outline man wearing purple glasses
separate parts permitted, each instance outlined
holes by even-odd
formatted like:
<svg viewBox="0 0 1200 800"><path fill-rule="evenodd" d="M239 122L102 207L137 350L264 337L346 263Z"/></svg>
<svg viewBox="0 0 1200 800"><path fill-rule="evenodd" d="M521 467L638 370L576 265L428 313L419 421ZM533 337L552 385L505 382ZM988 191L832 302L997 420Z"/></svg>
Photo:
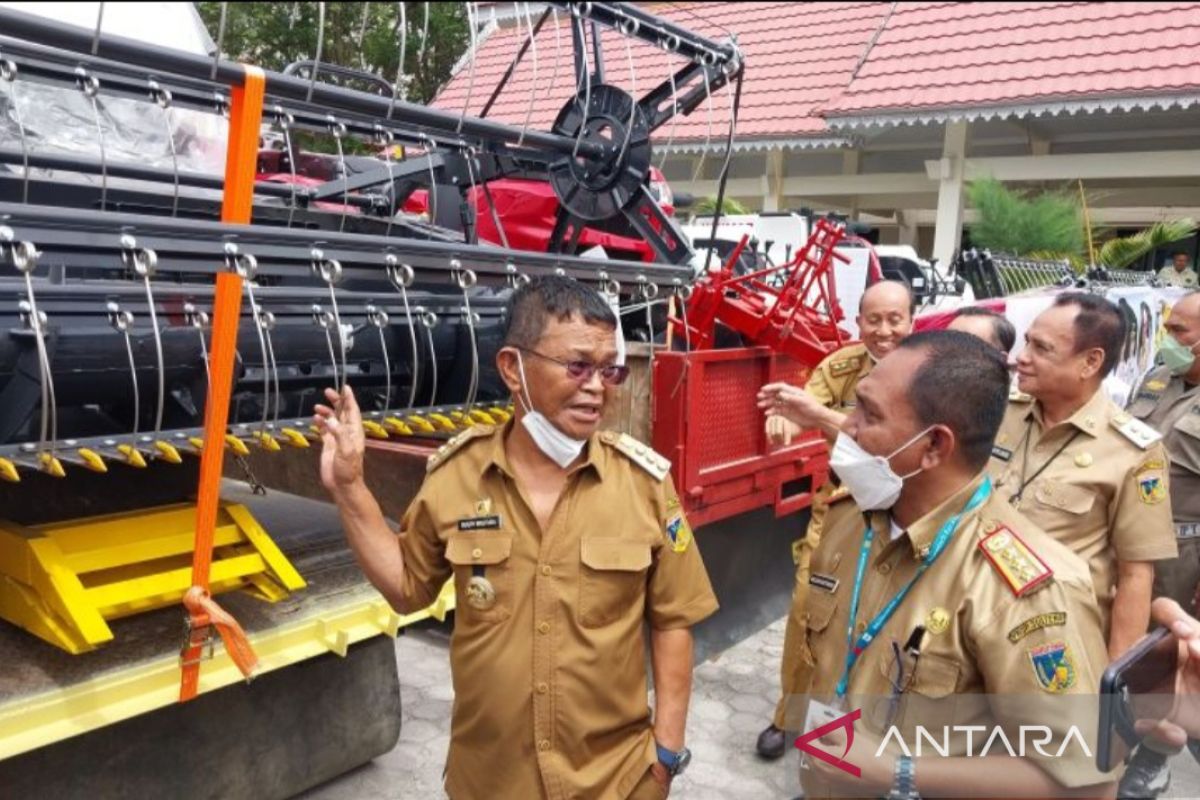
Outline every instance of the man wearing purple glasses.
<svg viewBox="0 0 1200 800"><path fill-rule="evenodd" d="M519 287L510 300L497 368L516 400L514 418L502 427L479 425L464 431L429 459L426 481L403 517L399 538L390 530L362 478L364 441L353 393L326 390L330 406L317 406L316 419L324 440L320 477L339 507L349 542L366 575L398 612L410 613L430 604L447 578L453 575L458 601L450 658L455 696L445 787L450 798L662 798L691 757L683 742L694 660L691 626L713 613L718 605L669 476L670 462L630 437L597 429L610 391L626 379L629 368L617 363L617 319L598 293L571 279L547 275ZM656 712L648 710L644 628L648 623Z"/></svg>

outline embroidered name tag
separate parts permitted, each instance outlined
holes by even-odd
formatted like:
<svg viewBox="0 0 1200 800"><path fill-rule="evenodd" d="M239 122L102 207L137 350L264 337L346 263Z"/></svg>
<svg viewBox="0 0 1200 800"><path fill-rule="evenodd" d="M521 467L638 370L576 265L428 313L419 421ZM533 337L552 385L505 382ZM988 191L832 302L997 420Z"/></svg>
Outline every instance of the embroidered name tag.
<svg viewBox="0 0 1200 800"><path fill-rule="evenodd" d="M1012 455L1012 451L996 445L992 449L992 456L1002 461L1007 462L1011 460Z"/></svg>
<svg viewBox="0 0 1200 800"><path fill-rule="evenodd" d="M823 590L831 593L836 591L840 581L836 577L821 574L813 573L809 579L810 586L814 586Z"/></svg>
<svg viewBox="0 0 1200 800"><path fill-rule="evenodd" d="M458 529L461 531L468 531L492 529L500 529L500 516L494 515L492 516L462 519L458 521Z"/></svg>

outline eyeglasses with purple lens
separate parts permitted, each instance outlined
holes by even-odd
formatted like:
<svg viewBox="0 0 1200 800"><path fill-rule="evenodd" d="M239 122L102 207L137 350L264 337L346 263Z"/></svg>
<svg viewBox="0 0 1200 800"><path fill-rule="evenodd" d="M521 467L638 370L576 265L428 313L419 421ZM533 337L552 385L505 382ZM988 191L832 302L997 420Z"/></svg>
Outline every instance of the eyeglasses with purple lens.
<svg viewBox="0 0 1200 800"><path fill-rule="evenodd" d="M600 366L585 360L563 360L526 348L518 348L522 351L563 366L570 378L584 384L591 379L594 373L598 372L602 381L605 385L614 386L620 385L628 378L630 370L628 366L612 364Z"/></svg>

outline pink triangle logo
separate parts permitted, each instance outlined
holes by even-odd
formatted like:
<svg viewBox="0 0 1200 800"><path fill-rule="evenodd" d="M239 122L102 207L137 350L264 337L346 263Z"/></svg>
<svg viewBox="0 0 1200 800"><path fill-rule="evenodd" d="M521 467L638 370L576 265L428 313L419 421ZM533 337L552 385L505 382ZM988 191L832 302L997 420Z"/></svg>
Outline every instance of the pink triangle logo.
<svg viewBox="0 0 1200 800"><path fill-rule="evenodd" d="M795 746L802 751L831 765L857 778L861 778L861 769L843 759L849 751L854 742L854 730L853 725L861 716L861 709L856 709L813 730L803 734L795 740ZM814 745L813 742L823 736L840 728L845 728L847 735L846 748L840 757L836 757Z"/></svg>

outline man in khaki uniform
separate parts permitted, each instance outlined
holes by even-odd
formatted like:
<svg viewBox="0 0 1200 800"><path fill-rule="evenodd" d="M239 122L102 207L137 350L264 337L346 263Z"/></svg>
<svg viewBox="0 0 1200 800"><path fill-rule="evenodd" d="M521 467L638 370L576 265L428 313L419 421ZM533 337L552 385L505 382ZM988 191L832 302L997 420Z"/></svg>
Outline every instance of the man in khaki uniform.
<svg viewBox="0 0 1200 800"><path fill-rule="evenodd" d="M846 416L855 407L855 391L858 384L871 370L876 361L895 349L898 343L911 332L913 297L906 284L885 280L869 287L862 297L857 321L863 341L843 347L826 357L811 375L803 390L784 384L769 384L759 394L760 406L768 413L767 432L772 439L788 442L803 427L817 427L832 441ZM804 536L793 544L793 558L797 568L791 608L786 626L780 673L781 693L771 724L759 734L755 749L766 759L780 758L786 751L787 741L784 725L789 699L804 691L805 671L799 657L803 641L802 617L808 592L809 559L820 540L822 523L828 503L836 488L834 482L826 482L818 491L812 504L810 521Z"/></svg>
<svg viewBox="0 0 1200 800"><path fill-rule="evenodd" d="M1172 264L1164 267L1159 271L1158 276L1159 281L1166 285L1191 289L1197 288L1198 280L1196 271L1191 267L1189 258L1186 253L1180 252L1173 255Z"/></svg>
<svg viewBox="0 0 1200 800"><path fill-rule="evenodd" d="M999 494L1038 526L1088 561L1112 659L1147 632L1155 561L1176 557L1176 548L1167 488L1168 462L1158 434L1113 404L1100 384L1115 365L1124 335L1124 323L1118 309L1100 296L1065 292L1031 324L1017 366L1020 393L1014 393L995 443L989 468Z"/></svg>
<svg viewBox="0 0 1200 800"><path fill-rule="evenodd" d="M501 375L518 401L515 418L502 427L476 426L462 433L429 458L427 479L405 514L399 539L390 531L361 478L362 437L352 393L328 393L332 407L317 407L325 442L321 477L337 501L351 546L368 577L400 613L428 606L447 577L454 576L458 604L450 657L455 696L445 787L452 800L483 798L636 800L665 797L671 780L691 759L683 743L693 658L690 627L717 610L716 600L670 479L668 461L627 436L597 430L608 388L622 382L628 369L615 364L615 317L600 295L568 278L544 277L520 287L510 302L505 342L496 360ZM648 623L656 706L653 720L647 706L644 629Z"/></svg>
<svg viewBox="0 0 1200 800"><path fill-rule="evenodd" d="M1180 299L1172 309L1165 326L1167 333L1158 352L1165 365L1148 374L1133 396L1128 412L1162 435L1169 462L1170 501L1178 551L1178 558L1156 562L1153 596L1172 598L1190 613L1195 613L1193 602L1200 578L1200 391L1200 366L1194 353L1200 342L1200 293L1193 292ZM1178 749L1147 739L1145 746L1139 747L1122 781L1121 797L1155 797L1169 786L1166 757Z"/></svg>
<svg viewBox="0 0 1200 800"><path fill-rule="evenodd" d="M960 332L935 331L911 335L858 386L858 405L844 425L831 462L852 497L830 506L821 545L813 555L803 657L812 674L805 736L833 722L810 746L861 770L859 778L820 758L805 755L800 777L807 797L1053 797L1070 788L1090 797L1107 796L1113 778L1095 770L1096 694L1106 654L1086 563L1014 511L992 488L984 470L1004 409L1009 376L999 353L976 337ZM1045 754L1022 743L1022 726L1039 726L1050 738ZM918 747L918 724L944 748ZM996 743L997 727L1014 752ZM852 721L854 737L849 742L845 726ZM838 717L859 712L841 726Z"/></svg>

